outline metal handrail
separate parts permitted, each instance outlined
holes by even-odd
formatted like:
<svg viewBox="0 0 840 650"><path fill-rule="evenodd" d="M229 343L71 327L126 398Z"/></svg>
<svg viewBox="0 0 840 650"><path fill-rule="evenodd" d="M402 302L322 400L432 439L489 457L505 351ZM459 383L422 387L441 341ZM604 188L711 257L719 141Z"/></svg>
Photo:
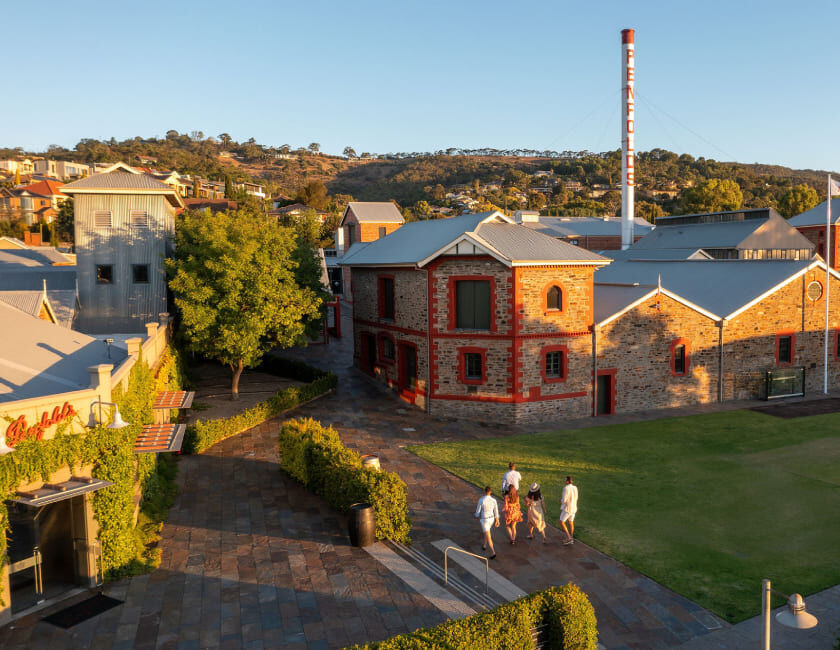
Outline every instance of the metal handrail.
<svg viewBox="0 0 840 650"><path fill-rule="evenodd" d="M448 556L447 554L450 549L473 557L484 561L486 566L485 581L485 594L489 593L488 585L489 581L489 562L486 557L474 554L464 550L456 546L447 546L444 552L445 576L445 584L448 584Z"/></svg>

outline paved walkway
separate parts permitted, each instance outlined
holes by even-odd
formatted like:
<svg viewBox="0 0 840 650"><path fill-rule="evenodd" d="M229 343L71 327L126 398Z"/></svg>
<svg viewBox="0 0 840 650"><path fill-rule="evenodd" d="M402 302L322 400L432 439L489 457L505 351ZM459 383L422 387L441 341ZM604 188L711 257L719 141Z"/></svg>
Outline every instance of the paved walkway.
<svg viewBox="0 0 840 650"><path fill-rule="evenodd" d="M107 584L106 594L125 600L125 604L66 631L42 622L34 615L0 629L0 646L66 648L339 648L357 641L376 640L443 621L443 614L366 552L348 546L345 519L278 471L275 440L282 421L278 419L221 443L201 455L180 459L179 496L163 531L161 568L152 574ZM404 445L423 441L480 438L518 433L521 429L482 423L439 420L407 407L350 367L350 336L341 341L297 352L312 363L336 370L341 380L337 392L300 408L294 415L308 415L337 427L345 443L364 452L378 452L385 467L399 472L409 487L415 549L443 561L435 542L447 537L468 550L481 551L472 514L479 490L403 449ZM758 643L749 622L729 627L698 606L584 544L560 546L558 531L549 529L550 545L526 541L514 547L500 542L494 569L528 592L572 580L581 586L595 605L601 642L609 648L664 648L689 643L691 648L741 647ZM809 609L821 616L823 631L840 610L833 591L818 602L808 598ZM604 423L652 417L657 414L604 417ZM814 608L826 600L826 616ZM503 542L501 528L495 538Z"/></svg>

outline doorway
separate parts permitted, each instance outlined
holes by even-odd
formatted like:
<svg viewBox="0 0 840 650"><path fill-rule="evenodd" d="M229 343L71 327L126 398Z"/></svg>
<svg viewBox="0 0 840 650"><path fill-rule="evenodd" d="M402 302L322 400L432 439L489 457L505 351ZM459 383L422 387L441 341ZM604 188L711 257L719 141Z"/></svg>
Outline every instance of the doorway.
<svg viewBox="0 0 840 650"><path fill-rule="evenodd" d="M376 358L376 342L375 337L371 334L362 334L361 339L361 358L362 370L373 375Z"/></svg>
<svg viewBox="0 0 840 650"><path fill-rule="evenodd" d="M399 386L400 392L404 392L415 393L417 385L417 356L416 347L412 345L401 343L399 346L400 364L399 371Z"/></svg>
<svg viewBox="0 0 840 650"><path fill-rule="evenodd" d="M602 373L600 371L597 377L596 392L597 395L595 415L608 415L614 413L615 396L614 392L615 388L615 371L606 371Z"/></svg>

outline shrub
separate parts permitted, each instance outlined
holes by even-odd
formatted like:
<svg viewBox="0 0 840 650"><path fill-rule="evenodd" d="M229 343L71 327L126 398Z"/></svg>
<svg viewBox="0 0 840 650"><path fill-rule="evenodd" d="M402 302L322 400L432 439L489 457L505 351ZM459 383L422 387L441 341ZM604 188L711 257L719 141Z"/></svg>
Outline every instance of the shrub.
<svg viewBox="0 0 840 650"><path fill-rule="evenodd" d="M187 453L199 453L220 441L249 429L302 403L324 394L337 386L337 377L332 373L318 370L297 362L271 357L269 363L279 362L271 368L285 371L316 377L304 386L293 386L281 391L241 413L229 418L195 422L187 427L182 449ZM307 370L301 370L300 366L304 366Z"/></svg>
<svg viewBox="0 0 840 650"><path fill-rule="evenodd" d="M520 650L534 648L531 629L542 624L547 624L547 647L562 650L594 650L597 645L597 624L593 607L584 593L575 585L570 583L562 587L556 587L524 597L516 601L464 619L448 621L436 627L417 631L376 643L353 646L352 650L469 650L482 647L486 648Z"/></svg>
<svg viewBox="0 0 840 650"><path fill-rule="evenodd" d="M376 520L376 538L392 540L409 542L410 522L408 515L407 488L397 473L363 468L360 456L353 450L344 447L337 433L331 427L325 428L314 419L296 419L284 423L279 437L280 463L281 468L312 491L321 496L331 505L346 514L352 504L360 502L370 503L374 509Z"/></svg>

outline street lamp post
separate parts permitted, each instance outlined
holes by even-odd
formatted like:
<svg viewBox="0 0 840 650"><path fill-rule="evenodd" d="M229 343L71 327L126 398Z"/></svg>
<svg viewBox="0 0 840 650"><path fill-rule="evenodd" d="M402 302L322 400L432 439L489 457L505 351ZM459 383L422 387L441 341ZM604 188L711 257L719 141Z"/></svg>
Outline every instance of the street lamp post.
<svg viewBox="0 0 840 650"><path fill-rule="evenodd" d="M121 429L131 424L123 420L119 411L117 403L107 402L98 399L91 403L91 426L95 426L103 423L102 408L103 405L107 405L114 406L114 415L112 421L106 428L111 429ZM93 409L94 405L98 404L99 408L99 418L97 422Z"/></svg>
<svg viewBox="0 0 840 650"><path fill-rule="evenodd" d="M787 598L788 609L777 614L775 619L783 625L797 629L809 629L815 627L818 623L817 618L806 612L804 600L800 594L787 595L772 589L770 580L764 579L762 585L763 631L763 640L762 649L770 650L771 599L774 594Z"/></svg>

